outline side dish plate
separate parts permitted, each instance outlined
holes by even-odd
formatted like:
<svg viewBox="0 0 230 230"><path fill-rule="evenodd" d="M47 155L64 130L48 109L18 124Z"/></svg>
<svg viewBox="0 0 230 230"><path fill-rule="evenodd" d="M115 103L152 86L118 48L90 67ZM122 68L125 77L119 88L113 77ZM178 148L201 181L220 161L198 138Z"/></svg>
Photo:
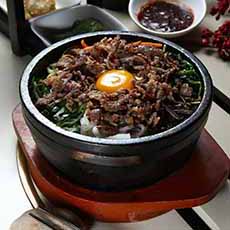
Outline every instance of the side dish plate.
<svg viewBox="0 0 230 230"><path fill-rule="evenodd" d="M53 43L51 38L54 34L62 30L66 30L72 27L75 21L80 20L91 18L101 22L105 26L105 30L126 31L128 30L120 21L104 10L98 7L91 5L76 5L71 7L58 10L52 13L37 17L30 20L31 28L36 35L41 39L47 47ZM78 35L80 34L75 34Z"/></svg>

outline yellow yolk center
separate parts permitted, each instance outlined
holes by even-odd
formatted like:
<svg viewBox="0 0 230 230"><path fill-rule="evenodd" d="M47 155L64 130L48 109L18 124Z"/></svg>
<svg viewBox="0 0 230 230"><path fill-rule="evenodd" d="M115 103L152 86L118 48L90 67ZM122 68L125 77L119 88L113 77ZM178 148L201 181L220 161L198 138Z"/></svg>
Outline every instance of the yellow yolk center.
<svg viewBox="0 0 230 230"><path fill-rule="evenodd" d="M134 78L132 74L125 70L110 70L102 73L99 76L96 83L96 87L98 90L111 93L111 92L115 92L121 89L132 89L133 87L133 80Z"/></svg>

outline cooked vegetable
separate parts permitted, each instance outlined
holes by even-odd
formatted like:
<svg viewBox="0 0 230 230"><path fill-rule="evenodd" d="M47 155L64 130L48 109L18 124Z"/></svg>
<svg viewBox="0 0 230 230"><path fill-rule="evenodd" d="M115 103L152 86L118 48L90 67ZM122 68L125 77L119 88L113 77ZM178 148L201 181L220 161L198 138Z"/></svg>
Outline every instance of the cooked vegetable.
<svg viewBox="0 0 230 230"><path fill-rule="evenodd" d="M89 47L86 43L84 39L82 39L81 42L82 48L86 48Z"/></svg>
<svg viewBox="0 0 230 230"><path fill-rule="evenodd" d="M162 48L163 44L159 43L149 42L147 42L138 41L131 44L135 46L137 45L140 46L138 45L148 46L156 48Z"/></svg>
<svg viewBox="0 0 230 230"><path fill-rule="evenodd" d="M103 31L104 29L104 25L103 27L102 23L95 19L91 18L87 19L85 19L80 21L76 21L74 24L73 31L77 34L85 33L90 32Z"/></svg>
<svg viewBox="0 0 230 230"><path fill-rule="evenodd" d="M144 42L141 41L129 43L118 36L114 38L105 38L93 45L89 45L83 40L76 46L66 51L56 63L50 65L47 70L47 76L38 77L36 76L32 79L31 86L31 95L36 106L43 115L60 127L70 131L96 137L121 138L137 137L154 134L169 129L183 121L191 115L196 109L200 103L203 92L203 85L200 76L193 65L182 56L172 51L166 46L158 43Z"/></svg>
<svg viewBox="0 0 230 230"><path fill-rule="evenodd" d="M88 19L79 20L75 21L73 25L69 28L64 30L57 30L53 31L52 35L51 40L55 41L53 42L59 41L72 36L85 33L92 32L101 31L105 30L105 26L100 22L97 20L92 18L88 18Z"/></svg>

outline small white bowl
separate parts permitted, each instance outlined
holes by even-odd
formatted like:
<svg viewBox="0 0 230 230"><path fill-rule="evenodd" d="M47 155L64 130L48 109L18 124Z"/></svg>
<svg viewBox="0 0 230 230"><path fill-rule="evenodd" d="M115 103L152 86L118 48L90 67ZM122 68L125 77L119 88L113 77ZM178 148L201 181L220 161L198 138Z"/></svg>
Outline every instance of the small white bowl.
<svg viewBox="0 0 230 230"><path fill-rule="evenodd" d="M175 3L187 6L188 8L192 9L194 15L194 19L192 24L188 27L185 29L179 31L171 32L163 32L155 31L151 29L147 28L140 23L137 16L140 11L141 7L147 3L153 1L151 0L130 0L129 5L129 14L132 19L139 27L145 31L154 35L167 38L173 38L178 37L184 35L189 32L195 28L201 23L205 16L207 9L207 5L206 0L198 0L200 1L194 0L161 0L164 1L172 3Z"/></svg>

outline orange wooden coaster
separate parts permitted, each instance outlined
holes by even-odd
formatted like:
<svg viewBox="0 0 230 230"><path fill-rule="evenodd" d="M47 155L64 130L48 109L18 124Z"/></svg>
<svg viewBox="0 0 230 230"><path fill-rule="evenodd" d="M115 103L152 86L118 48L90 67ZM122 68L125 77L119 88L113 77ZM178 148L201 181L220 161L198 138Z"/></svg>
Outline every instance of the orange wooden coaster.
<svg viewBox="0 0 230 230"><path fill-rule="evenodd" d="M35 183L38 188L49 200L59 204L73 207L77 207L98 220L110 222L126 222L144 220L161 214L173 209L189 208L203 204L212 199L227 179L229 174L229 159L220 147L206 131L203 132L191 158L184 167L173 174L155 184L144 188L123 192L101 192L89 190L72 183L61 174L45 160L38 150L29 130L25 123L22 114L21 107L19 104L13 112L13 121L16 133L23 151L27 159L31 174Z"/></svg>

